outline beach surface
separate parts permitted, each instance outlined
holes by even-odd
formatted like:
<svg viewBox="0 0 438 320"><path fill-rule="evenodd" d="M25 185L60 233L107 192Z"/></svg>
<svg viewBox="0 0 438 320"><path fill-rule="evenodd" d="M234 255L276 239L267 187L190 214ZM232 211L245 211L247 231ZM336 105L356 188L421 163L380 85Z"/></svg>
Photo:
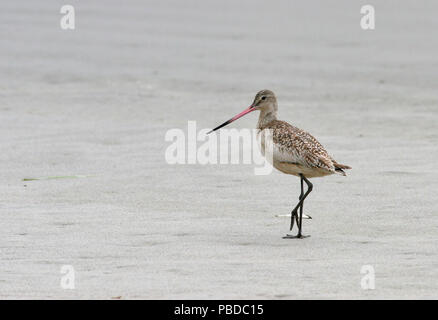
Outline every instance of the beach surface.
<svg viewBox="0 0 438 320"><path fill-rule="evenodd" d="M60 29L62 1L30 2L5 0L0 2L0 180L0 299L345 299L430 299L438 297L438 89L438 1L375 1L376 30L361 30L361 1L163 1L69 1L75 7L75 30ZM338 162L353 166L346 177L336 175L312 180L314 187L303 208L313 219L303 221L303 231L312 237L300 240L281 239L288 232L289 218L276 216L288 214L299 198L300 179L274 171L271 175L254 175L254 164L217 165L167 164L164 153L171 143L164 139L169 129L187 130L188 121L196 121L197 130L214 127L246 108L260 89L274 90L279 102L279 118L312 133ZM230 128L256 128L257 114L253 113L233 123ZM74 290L61 287L64 265L74 268ZM362 270L374 270L375 290L364 290Z"/></svg>

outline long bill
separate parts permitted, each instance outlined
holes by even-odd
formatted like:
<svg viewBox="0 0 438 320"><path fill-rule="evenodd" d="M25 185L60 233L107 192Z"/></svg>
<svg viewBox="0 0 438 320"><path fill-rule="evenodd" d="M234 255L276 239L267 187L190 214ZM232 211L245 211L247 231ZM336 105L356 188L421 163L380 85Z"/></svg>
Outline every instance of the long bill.
<svg viewBox="0 0 438 320"><path fill-rule="evenodd" d="M249 113L255 110L256 110L254 106L252 105L246 109L232 118L208 132L207 134L209 134L231 123Z"/></svg>

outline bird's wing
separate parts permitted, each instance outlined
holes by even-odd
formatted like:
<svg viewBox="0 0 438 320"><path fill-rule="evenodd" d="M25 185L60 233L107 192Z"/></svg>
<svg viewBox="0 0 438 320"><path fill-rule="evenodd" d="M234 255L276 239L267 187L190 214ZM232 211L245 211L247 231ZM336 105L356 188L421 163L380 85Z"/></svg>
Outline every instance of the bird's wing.
<svg viewBox="0 0 438 320"><path fill-rule="evenodd" d="M271 129L273 144L273 155L275 160L283 162L286 162L303 165L309 167L325 169L332 172L336 170L335 169L332 159L322 145L310 134L283 121L274 120L262 129Z"/></svg>

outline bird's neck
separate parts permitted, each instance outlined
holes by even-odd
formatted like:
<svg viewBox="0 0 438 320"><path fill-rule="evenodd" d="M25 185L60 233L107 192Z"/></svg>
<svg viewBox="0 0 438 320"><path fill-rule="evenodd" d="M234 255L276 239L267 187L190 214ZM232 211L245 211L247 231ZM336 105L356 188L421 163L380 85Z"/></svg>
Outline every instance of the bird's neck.
<svg viewBox="0 0 438 320"><path fill-rule="evenodd" d="M267 110L269 111L263 110L261 110L258 122L257 128L260 129L267 125L269 123L274 120L277 120L277 112L273 110Z"/></svg>

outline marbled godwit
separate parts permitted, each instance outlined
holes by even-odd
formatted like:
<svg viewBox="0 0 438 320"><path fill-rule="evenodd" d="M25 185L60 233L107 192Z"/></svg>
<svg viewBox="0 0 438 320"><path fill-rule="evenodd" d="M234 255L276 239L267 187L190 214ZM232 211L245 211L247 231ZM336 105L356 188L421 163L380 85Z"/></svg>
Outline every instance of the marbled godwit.
<svg viewBox="0 0 438 320"><path fill-rule="evenodd" d="M276 98L273 92L269 90L263 90L257 93L251 106L232 118L209 132L210 133L227 125L252 111L259 110L260 114L257 126L261 133L266 129L270 129L273 143L273 151L272 163L275 168L284 173L299 176L301 184L301 192L298 203L291 212L291 217L290 230L292 231L295 219L298 227L298 232L296 236L287 235L285 238L303 238L302 229L303 205L304 201L313 189L313 185L307 178L320 177L335 174L346 175L343 169L351 169L349 166L341 164L335 161L318 141L310 134L284 121L277 120L277 115L278 107ZM265 154L265 147L262 138L262 154ZM307 189L304 193L304 181L307 185Z"/></svg>

